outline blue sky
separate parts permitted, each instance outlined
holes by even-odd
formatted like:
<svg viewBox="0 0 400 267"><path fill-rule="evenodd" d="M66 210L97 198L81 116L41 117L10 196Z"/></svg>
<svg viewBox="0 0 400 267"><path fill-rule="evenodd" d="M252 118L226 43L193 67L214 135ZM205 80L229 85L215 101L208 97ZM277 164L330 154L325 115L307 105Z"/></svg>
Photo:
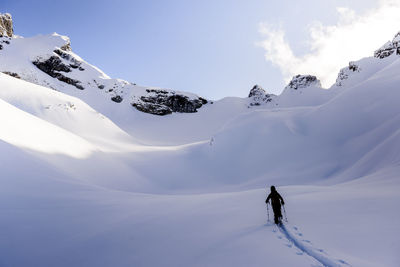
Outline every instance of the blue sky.
<svg viewBox="0 0 400 267"><path fill-rule="evenodd" d="M279 93L285 85L288 76L297 71L296 66L289 71L285 69L284 64L271 56L266 59L270 46L258 44L268 38L275 38L278 31L282 32L292 51L299 59L290 63L303 61L303 56L310 52L310 25L320 24L324 26L337 25L341 17L336 7L346 7L359 14L363 14L383 1L373 0L336 0L272 1L268 0L228 1L217 0L189 1L174 0L170 1L124 1L120 0L108 1L52 1L0 0L0 13L10 12L13 16L15 33L26 37L41 34L56 32L70 37L73 51L90 63L97 66L113 78L121 78L142 85L155 86L193 92L211 99L217 99L227 96L246 96L254 84L259 84L271 93ZM260 23L264 23L270 31L275 31L275 35L260 33Z"/></svg>

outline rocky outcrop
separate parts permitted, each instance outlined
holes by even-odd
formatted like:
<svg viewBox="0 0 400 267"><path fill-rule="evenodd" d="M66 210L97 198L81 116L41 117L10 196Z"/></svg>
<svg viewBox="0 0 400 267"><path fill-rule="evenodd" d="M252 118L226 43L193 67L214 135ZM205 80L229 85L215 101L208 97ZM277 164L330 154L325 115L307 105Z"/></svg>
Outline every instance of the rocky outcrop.
<svg viewBox="0 0 400 267"><path fill-rule="evenodd" d="M113 97L112 96L111 100L117 103L121 103L123 99L121 96L117 95Z"/></svg>
<svg viewBox="0 0 400 267"><path fill-rule="evenodd" d="M34 65L44 72L48 74L53 77L56 77L55 71L67 72L71 72L70 67L69 67L63 63L62 62L59 58L55 56L51 56L51 57L45 60L37 59L33 63Z"/></svg>
<svg viewBox="0 0 400 267"><path fill-rule="evenodd" d="M393 54L395 54L400 55L400 32L398 33L397 33L392 41L389 41L386 43L380 48L374 52L374 57L379 58L385 58Z"/></svg>
<svg viewBox="0 0 400 267"><path fill-rule="evenodd" d="M140 111L156 115L165 115L170 114L174 112L185 113L192 113L197 112L197 110L209 101L201 97L191 98L187 95L179 94L173 91L157 89L146 89L146 94L139 97L135 97L130 104Z"/></svg>
<svg viewBox="0 0 400 267"><path fill-rule="evenodd" d="M2 50L3 49L5 45L9 45L11 41L11 37L4 36L0 36L0 50Z"/></svg>
<svg viewBox="0 0 400 267"><path fill-rule="evenodd" d="M336 80L335 86L342 86L344 81L348 79L351 74L355 72L360 72L361 70L361 68L354 62L349 62L349 66L341 69Z"/></svg>
<svg viewBox="0 0 400 267"><path fill-rule="evenodd" d="M32 62L37 68L54 78L58 79L58 80L66 83L72 85L81 90L85 89L84 88L80 83L80 81L70 78L60 73L61 72L65 72L67 73L71 71L71 67L63 63L61 59L57 56L51 56L51 57L45 60L39 58Z"/></svg>
<svg viewBox="0 0 400 267"><path fill-rule="evenodd" d="M17 73L5 71L3 71L1 72L7 75L11 76L15 78L21 79L21 78Z"/></svg>
<svg viewBox="0 0 400 267"><path fill-rule="evenodd" d="M258 85L254 85L252 89L250 90L249 95L248 97L251 99L250 106L259 106L259 105L271 102L275 96L276 95L271 94L267 94L265 90L261 87Z"/></svg>
<svg viewBox="0 0 400 267"><path fill-rule="evenodd" d="M5 36L12 37L13 35L13 29L12 18L10 14L9 13L1 14L0 12L0 37Z"/></svg>
<svg viewBox="0 0 400 267"><path fill-rule="evenodd" d="M74 57L68 53L65 52L61 49L57 49L53 51L53 52L60 56L62 58L70 62L69 66L72 68L77 69L77 68L81 71L83 71L85 69L81 67L81 62Z"/></svg>
<svg viewBox="0 0 400 267"><path fill-rule="evenodd" d="M321 87L321 83L320 82L316 77L317 76L307 75L295 75L289 83L285 88L286 89L290 89L297 90L301 88L305 88L310 86Z"/></svg>

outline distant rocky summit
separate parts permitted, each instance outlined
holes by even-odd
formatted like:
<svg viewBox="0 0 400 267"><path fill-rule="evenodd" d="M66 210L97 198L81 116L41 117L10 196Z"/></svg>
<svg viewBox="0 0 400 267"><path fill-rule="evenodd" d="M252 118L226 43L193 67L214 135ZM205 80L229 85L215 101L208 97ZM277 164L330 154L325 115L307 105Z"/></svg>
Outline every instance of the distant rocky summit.
<svg viewBox="0 0 400 267"><path fill-rule="evenodd" d="M259 106L259 105L271 102L276 95L271 94L267 94L266 92L262 87L258 85L254 85L252 89L250 90L249 95L248 97L251 99L250 106Z"/></svg>
<svg viewBox="0 0 400 267"><path fill-rule="evenodd" d="M9 13L1 14L0 12L0 37L6 36L11 37L13 36L13 28L12 17Z"/></svg>
<svg viewBox="0 0 400 267"><path fill-rule="evenodd" d="M292 89L296 90L301 88L305 88L310 86L321 87L321 83L320 82L317 78L316 76L308 75L295 75L289 83L285 88L286 89Z"/></svg>
<svg viewBox="0 0 400 267"><path fill-rule="evenodd" d="M395 36L392 41L389 41L386 43L380 48L374 52L374 57L378 58L382 58L381 59L389 56L395 53L395 54L400 55L400 32L398 32Z"/></svg>

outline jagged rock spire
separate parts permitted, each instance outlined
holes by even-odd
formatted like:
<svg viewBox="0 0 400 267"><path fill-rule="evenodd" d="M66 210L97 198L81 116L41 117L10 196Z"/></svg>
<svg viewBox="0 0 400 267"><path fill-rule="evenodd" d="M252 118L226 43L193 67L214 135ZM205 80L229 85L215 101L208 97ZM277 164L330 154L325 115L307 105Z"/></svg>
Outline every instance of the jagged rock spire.
<svg viewBox="0 0 400 267"><path fill-rule="evenodd" d="M379 58L384 58L389 56L395 53L398 55L400 55L400 32L398 32L395 36L392 41L389 41L386 43L380 48L374 52L374 57Z"/></svg>
<svg viewBox="0 0 400 267"><path fill-rule="evenodd" d="M251 97L265 95L266 93L266 91L260 86L256 84L256 86L255 84L251 90L250 89L249 96L247 97Z"/></svg>
<svg viewBox="0 0 400 267"><path fill-rule="evenodd" d="M11 14L7 13L3 14L0 13L0 37L5 36L12 37L13 35L13 31L12 18Z"/></svg>
<svg viewBox="0 0 400 267"><path fill-rule="evenodd" d="M285 89L289 89L288 88L296 90L300 88L305 88L311 86L321 87L321 83L320 82L316 77L317 76L307 75L295 75L289 83L285 88Z"/></svg>
<svg viewBox="0 0 400 267"><path fill-rule="evenodd" d="M252 89L250 90L249 95L248 97L251 98L250 106L259 106L259 105L271 102L275 95L271 94L267 94L265 90L262 87L258 85L254 85Z"/></svg>

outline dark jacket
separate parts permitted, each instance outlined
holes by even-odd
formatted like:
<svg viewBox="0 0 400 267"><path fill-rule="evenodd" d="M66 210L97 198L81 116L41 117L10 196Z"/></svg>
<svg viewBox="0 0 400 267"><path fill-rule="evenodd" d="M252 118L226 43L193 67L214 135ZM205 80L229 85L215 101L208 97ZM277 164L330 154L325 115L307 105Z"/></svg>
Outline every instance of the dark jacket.
<svg viewBox="0 0 400 267"><path fill-rule="evenodd" d="M268 196L265 202L268 203L271 198L271 203L273 207L280 207L282 203L282 205L284 205L284 201L280 194L276 191L272 191Z"/></svg>

